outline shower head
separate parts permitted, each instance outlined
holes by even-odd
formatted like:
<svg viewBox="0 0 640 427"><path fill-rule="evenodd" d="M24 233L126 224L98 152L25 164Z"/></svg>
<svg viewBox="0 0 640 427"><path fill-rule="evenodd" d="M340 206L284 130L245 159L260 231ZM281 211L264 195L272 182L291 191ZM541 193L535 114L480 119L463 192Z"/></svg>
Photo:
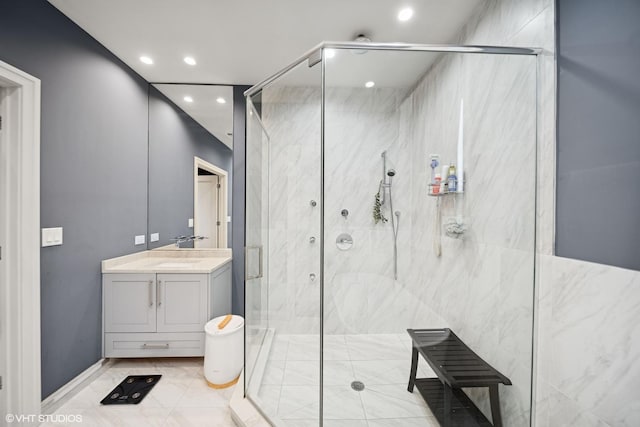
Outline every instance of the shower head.
<svg viewBox="0 0 640 427"><path fill-rule="evenodd" d="M394 169L390 169L387 171L387 175L390 177L396 176L395 175L396 173Z"/></svg>

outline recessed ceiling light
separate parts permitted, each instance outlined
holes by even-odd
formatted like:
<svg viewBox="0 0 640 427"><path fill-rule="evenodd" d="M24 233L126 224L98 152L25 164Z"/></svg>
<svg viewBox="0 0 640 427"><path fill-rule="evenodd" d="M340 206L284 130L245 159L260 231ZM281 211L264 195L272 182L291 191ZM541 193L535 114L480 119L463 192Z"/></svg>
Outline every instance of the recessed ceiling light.
<svg viewBox="0 0 640 427"><path fill-rule="evenodd" d="M193 66L196 65L196 61L193 57L187 56L185 57L184 58L184 62L189 65Z"/></svg>
<svg viewBox="0 0 640 427"><path fill-rule="evenodd" d="M138 59L141 59L139 60L145 64L150 65L154 64L153 63L153 60L149 57L147 56L142 56Z"/></svg>
<svg viewBox="0 0 640 427"><path fill-rule="evenodd" d="M365 83L365 87L368 88L372 88L375 84L375 82L371 81L369 81Z"/></svg>
<svg viewBox="0 0 640 427"><path fill-rule="evenodd" d="M335 50L333 49L325 49L325 56L327 59L332 58L335 56Z"/></svg>
<svg viewBox="0 0 640 427"><path fill-rule="evenodd" d="M220 104L225 104L226 102L226 101L223 97L219 97L215 100Z"/></svg>
<svg viewBox="0 0 640 427"><path fill-rule="evenodd" d="M408 21L413 15L413 9L409 8L405 8L401 10L400 10L397 17L399 21Z"/></svg>
<svg viewBox="0 0 640 427"><path fill-rule="evenodd" d="M189 103L193 102L193 98L190 96L186 96L182 99L184 99L184 101Z"/></svg>

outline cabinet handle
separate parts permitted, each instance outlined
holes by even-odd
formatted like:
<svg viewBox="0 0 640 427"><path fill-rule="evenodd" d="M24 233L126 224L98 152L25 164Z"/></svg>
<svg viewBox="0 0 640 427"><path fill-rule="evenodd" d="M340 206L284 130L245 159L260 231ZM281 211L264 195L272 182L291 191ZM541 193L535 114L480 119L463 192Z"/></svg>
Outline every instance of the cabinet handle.
<svg viewBox="0 0 640 427"><path fill-rule="evenodd" d="M149 280L148 285L149 283L149 307L152 307L153 305L153 280Z"/></svg>
<svg viewBox="0 0 640 427"><path fill-rule="evenodd" d="M169 343L161 344L151 344L143 343L142 348L145 349L168 349L169 347Z"/></svg>
<svg viewBox="0 0 640 427"><path fill-rule="evenodd" d="M159 280L156 282L158 283L157 294L157 302L159 308L162 304L161 292L162 288L162 282L163 281Z"/></svg>

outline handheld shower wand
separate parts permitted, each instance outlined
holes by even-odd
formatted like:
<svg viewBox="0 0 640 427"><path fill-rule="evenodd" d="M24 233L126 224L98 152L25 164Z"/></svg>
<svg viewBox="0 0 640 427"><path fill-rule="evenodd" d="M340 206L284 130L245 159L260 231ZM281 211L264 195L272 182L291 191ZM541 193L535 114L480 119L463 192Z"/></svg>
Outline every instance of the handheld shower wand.
<svg viewBox="0 0 640 427"><path fill-rule="evenodd" d="M388 189L389 187L389 202L390 206L392 227L394 241L394 278L396 281L398 276L397 269L397 240L399 227L400 211L393 211L392 192L392 180L396 173L395 169L389 169L386 174L389 178Z"/></svg>
<svg viewBox="0 0 640 427"><path fill-rule="evenodd" d="M382 176L383 178L380 182L379 188L380 200L380 204L384 206L385 200L385 190L383 190L389 186L387 182L386 167L386 150L381 153L381 157L383 158L383 172Z"/></svg>

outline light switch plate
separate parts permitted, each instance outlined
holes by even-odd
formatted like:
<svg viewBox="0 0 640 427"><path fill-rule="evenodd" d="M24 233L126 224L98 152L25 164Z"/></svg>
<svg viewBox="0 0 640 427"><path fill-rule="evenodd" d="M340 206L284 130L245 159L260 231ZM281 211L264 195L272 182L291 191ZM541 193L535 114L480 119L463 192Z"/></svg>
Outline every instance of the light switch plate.
<svg viewBox="0 0 640 427"><path fill-rule="evenodd" d="M192 218L191 217L188 221L188 226L189 228L193 228L194 226L194 219Z"/></svg>
<svg viewBox="0 0 640 427"><path fill-rule="evenodd" d="M145 235L139 235L135 236L135 245L140 245L145 244Z"/></svg>
<svg viewBox="0 0 640 427"><path fill-rule="evenodd" d="M56 227L54 228L42 228L42 247L45 247L61 245L63 244L63 227Z"/></svg>
<svg viewBox="0 0 640 427"><path fill-rule="evenodd" d="M159 241L159 233L152 233L150 236L150 242L155 242Z"/></svg>
<svg viewBox="0 0 640 427"><path fill-rule="evenodd" d="M231 221L231 216L227 216L227 223L230 223Z"/></svg>

